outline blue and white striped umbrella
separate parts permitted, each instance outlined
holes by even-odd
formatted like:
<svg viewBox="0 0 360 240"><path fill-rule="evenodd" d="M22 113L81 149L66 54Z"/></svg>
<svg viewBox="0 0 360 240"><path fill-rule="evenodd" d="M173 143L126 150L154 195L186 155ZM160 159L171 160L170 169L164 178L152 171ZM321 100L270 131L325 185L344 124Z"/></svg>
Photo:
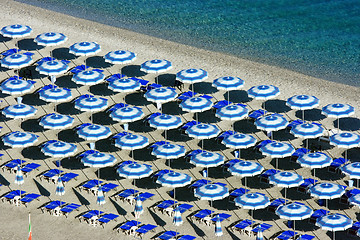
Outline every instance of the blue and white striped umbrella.
<svg viewBox="0 0 360 240"><path fill-rule="evenodd" d="M159 103L165 103L174 100L177 96L177 94L174 88L164 87L159 87L161 88L156 88L146 92L144 95L147 100L152 102Z"/></svg>
<svg viewBox="0 0 360 240"><path fill-rule="evenodd" d="M13 69L19 69L25 67L29 65L33 62L32 56L27 54L21 53L17 53L5 57L1 59L1 66L6 68Z"/></svg>
<svg viewBox="0 0 360 240"><path fill-rule="evenodd" d="M47 102L53 102L57 103L61 102L65 102L71 99L72 98L72 94L70 89L64 88L60 88L54 85L52 85L48 87L50 88L44 89L39 91L39 98Z"/></svg>
<svg viewBox="0 0 360 240"><path fill-rule="evenodd" d="M258 163L250 161L244 161L240 160L240 162L238 162L228 168L228 169L232 175L244 177L249 177L261 174L264 169L262 165Z"/></svg>
<svg viewBox="0 0 360 240"><path fill-rule="evenodd" d="M235 198L235 205L243 208L244 209L249 209L254 210L266 208L270 203L270 201L268 197L263 194L255 192L256 193L247 193L242 195Z"/></svg>
<svg viewBox="0 0 360 240"><path fill-rule="evenodd" d="M191 97L193 98L189 98L181 102L179 105L183 111L192 112L201 112L206 111L212 108L213 104L211 100L203 97Z"/></svg>
<svg viewBox="0 0 360 240"><path fill-rule="evenodd" d="M81 111L96 112L101 111L107 108L108 106L108 100L104 98L97 98L90 95L83 95L74 101L75 105L75 108Z"/></svg>
<svg viewBox="0 0 360 240"><path fill-rule="evenodd" d="M38 110L34 107L29 105L23 104L19 103L21 104L11 105L9 106L4 108L2 111L3 115L5 115L5 117L15 119L22 119L30 117L35 115L37 111Z"/></svg>
<svg viewBox="0 0 360 240"><path fill-rule="evenodd" d="M62 181L60 177L57 180L57 184L55 192L56 195L63 196L65 193L65 189Z"/></svg>
<svg viewBox="0 0 360 240"><path fill-rule="evenodd" d="M16 131L3 136L3 139L4 145L9 146L13 148L18 148L22 147L23 148L31 146L35 144L38 140L38 136L34 134L28 132L24 132Z"/></svg>
<svg viewBox="0 0 360 240"><path fill-rule="evenodd" d="M175 226L179 226L183 224L183 221L180 210L178 209L180 208L175 208L174 213L173 223Z"/></svg>
<svg viewBox="0 0 360 240"><path fill-rule="evenodd" d="M161 59L153 59L155 60L150 60L143 63L141 66L140 70L147 73L159 73L164 72L172 68L172 65L170 61Z"/></svg>
<svg viewBox="0 0 360 240"><path fill-rule="evenodd" d="M305 124L300 124L293 127L292 127L290 132L296 137L305 138L303 139L316 138L322 136L324 133L324 128L316 124L310 123L303 123Z"/></svg>
<svg viewBox="0 0 360 240"><path fill-rule="evenodd" d="M37 36L34 40L37 44L44 46L56 46L62 44L67 41L68 38L63 34L62 33L54 32L46 32L48 33L43 33Z"/></svg>
<svg viewBox="0 0 360 240"><path fill-rule="evenodd" d="M212 86L216 87L219 90L224 90L228 91L235 90L242 88L244 85L244 80L241 79L237 77L227 76L226 77L222 77L214 80Z"/></svg>
<svg viewBox="0 0 360 240"><path fill-rule="evenodd" d="M133 92L140 89L141 85L139 81L134 80L130 78L124 78L112 80L109 78L105 79L109 82L108 87L110 89L115 92Z"/></svg>
<svg viewBox="0 0 360 240"><path fill-rule="evenodd" d="M313 153L309 153L305 154L297 159L298 160L296 161L300 163L302 167L317 168L322 168L328 166L332 163L333 159L326 154L321 152L315 152Z"/></svg>
<svg viewBox="0 0 360 240"><path fill-rule="evenodd" d="M279 187L283 187L287 188L296 187L302 184L304 181L302 176L298 174L291 172L287 172L283 171L285 172L279 172L273 175L269 176L269 183L275 185L276 185Z"/></svg>
<svg viewBox="0 0 360 240"><path fill-rule="evenodd" d="M166 159L176 159L185 156L186 152L186 151L185 147L180 145L174 144L165 144L158 146L153 149L152 154L156 156L157 158Z"/></svg>
<svg viewBox="0 0 360 240"><path fill-rule="evenodd" d="M333 183L319 183L315 185L311 187L310 187L309 191L312 197L316 197L320 199L333 199L341 197L345 192L345 190L343 187L343 186Z"/></svg>
<svg viewBox="0 0 360 240"><path fill-rule="evenodd" d="M156 183L160 184L163 186L176 188L178 187L182 187L190 184L192 180L192 178L188 175L184 173L174 172L170 172L160 176L157 180Z"/></svg>
<svg viewBox="0 0 360 240"><path fill-rule="evenodd" d="M230 104L232 105L228 105L221 108L216 111L216 116L222 120L238 121L239 120L243 119L248 116L248 109L245 107L235 104Z"/></svg>
<svg viewBox="0 0 360 240"><path fill-rule="evenodd" d="M360 206L360 194L358 193L359 194L352 195L348 200L350 203L355 205Z"/></svg>
<svg viewBox="0 0 360 240"><path fill-rule="evenodd" d="M144 148L145 146L149 145L149 140L148 138L141 135L129 134L115 139L115 146L125 150L132 150Z"/></svg>
<svg viewBox="0 0 360 240"><path fill-rule="evenodd" d="M353 223L353 222L351 219L344 215L337 213L333 214L327 215L321 217L317 219L316 225L323 229L323 230L334 231L332 232L338 231L342 231L347 229L351 227Z"/></svg>
<svg viewBox="0 0 360 240"><path fill-rule="evenodd" d="M220 131L217 126L209 124L205 124L201 123L201 124L194 125L186 129L186 133L191 137L199 139L208 139L213 138L219 135Z"/></svg>
<svg viewBox="0 0 360 240"><path fill-rule="evenodd" d="M121 166L117 169L117 173L118 173L120 177L124 177L130 179L139 179L144 178L150 176L153 172L150 165L144 164L134 163L130 163L132 164L128 164Z"/></svg>
<svg viewBox="0 0 360 240"><path fill-rule="evenodd" d="M55 158L62 158L69 157L75 155L75 154L77 150L77 146L74 144L61 141L53 140L51 140L42 145L41 152L42 152L47 156L49 156Z"/></svg>
<svg viewBox="0 0 360 240"><path fill-rule="evenodd" d="M166 130L173 129L180 127L182 124L181 118L176 116L164 114L161 114L149 120L149 125L154 128Z"/></svg>
<svg viewBox="0 0 360 240"><path fill-rule="evenodd" d="M53 60L51 61L42 61L36 68L37 71L41 74L52 76L59 75L64 73L68 71L69 67L67 63L67 62L59 60Z"/></svg>
<svg viewBox="0 0 360 240"><path fill-rule="evenodd" d="M223 231L222 231L220 218L217 214L215 225L215 236L219 237L223 235Z"/></svg>
<svg viewBox="0 0 360 240"><path fill-rule="evenodd" d="M81 162L86 166L97 168L99 168L111 166L115 164L116 160L116 158L112 155L107 153L103 153L98 151L92 150L90 150L89 153L85 153L81 159Z"/></svg>
<svg viewBox="0 0 360 240"><path fill-rule="evenodd" d="M139 107L131 107L127 106L127 107L118 108L110 113L110 117L115 121L124 122L133 122L141 119L144 115L144 114L141 108Z"/></svg>
<svg viewBox="0 0 360 240"><path fill-rule="evenodd" d="M275 212L280 218L288 220L301 220L305 219L310 218L313 213L313 210L309 207L305 205L296 203L292 203L284 205L278 207Z"/></svg>
<svg viewBox="0 0 360 240"><path fill-rule="evenodd" d="M87 56L94 55L100 51L101 50L100 45L95 42L81 42L73 44L69 48L69 52L77 56Z"/></svg>
<svg viewBox="0 0 360 240"><path fill-rule="evenodd" d="M94 70L87 70L76 73L72 78L72 79L76 84L87 85L95 85L102 82L104 80L105 76L102 72L102 70L92 69Z"/></svg>
<svg viewBox="0 0 360 240"><path fill-rule="evenodd" d="M255 121L255 125L256 125L258 129L265 131L269 131L269 132L273 131L277 131L286 128L289 122L285 118L280 115L275 114L271 114L273 115L265 116L260 118Z"/></svg>
<svg viewBox="0 0 360 240"><path fill-rule="evenodd" d="M62 129L67 128L72 126L74 122L74 118L70 116L52 113L50 114L48 114L41 118L40 122L39 124L46 129Z"/></svg>
<svg viewBox="0 0 360 240"><path fill-rule="evenodd" d="M358 147L360 143L360 136L357 134L349 132L343 132L341 133L335 134L331 136L330 137L330 144L334 145L340 148L344 148L348 149L351 148Z"/></svg>
<svg viewBox="0 0 360 240"><path fill-rule="evenodd" d="M282 142L271 142L267 144L260 148L260 150L263 154L267 156L271 156L273 158L282 158L290 156L295 152L295 150L290 144Z"/></svg>
<svg viewBox="0 0 360 240"><path fill-rule="evenodd" d="M91 141L95 141L107 138L108 137L112 134L110 128L109 128L105 126L93 124L89 124L89 125L79 128L77 131L78 136L86 140Z"/></svg>
<svg viewBox="0 0 360 240"><path fill-rule="evenodd" d="M201 69L184 69L176 74L176 79L184 83L188 83L191 84L204 81L205 80L208 78L208 74L205 70Z"/></svg>
<svg viewBox="0 0 360 240"><path fill-rule="evenodd" d="M261 229L259 232L258 230L258 233L256 235L256 240L264 240L263 234Z"/></svg>
<svg viewBox="0 0 360 240"><path fill-rule="evenodd" d="M343 173L347 175L352 179L360 179L360 163L358 162L354 162L345 165L340 168Z"/></svg>
<svg viewBox="0 0 360 240"><path fill-rule="evenodd" d="M228 196L229 194L228 188L224 186L217 184L207 184L205 185L204 185L195 189L194 194L194 195L202 200L208 200L212 201L216 200L220 200Z"/></svg>
<svg viewBox="0 0 360 240"><path fill-rule="evenodd" d="M237 134L230 135L223 139L222 142L226 147L236 149L243 149L255 146L257 141L256 138L251 135L239 133L235 133Z"/></svg>
<svg viewBox="0 0 360 240"><path fill-rule="evenodd" d="M210 152L206 151L202 151L202 152L196 154L192 156L191 155L190 162L191 163L197 166L204 167L215 167L220 165L224 163L224 161L225 157L222 155L218 153Z"/></svg>
<svg viewBox="0 0 360 240"><path fill-rule="evenodd" d="M295 96L288 98L286 103L290 108L298 110L305 110L312 109L318 106L319 104L319 99L314 96L306 95L295 95Z"/></svg>
<svg viewBox="0 0 360 240"><path fill-rule="evenodd" d="M13 25L9 25L4 27L0 30L0 34L4 36L4 37L15 38L19 38L24 37L30 35L30 34L32 31L31 27L30 27L26 25L15 24Z"/></svg>
<svg viewBox="0 0 360 240"><path fill-rule="evenodd" d="M20 165L18 165L17 168L15 179L14 183L18 185L22 185L24 182L24 177L20 167Z"/></svg>
<svg viewBox="0 0 360 240"><path fill-rule="evenodd" d="M135 217L137 220L144 211L142 204L142 202L140 197L137 197L135 198L136 200L134 212Z"/></svg>
<svg viewBox="0 0 360 240"><path fill-rule="evenodd" d="M329 104L322 108L322 114L326 115L328 117L337 118L341 118L348 117L355 114L355 108L348 104L335 103L337 104Z"/></svg>
<svg viewBox="0 0 360 240"><path fill-rule="evenodd" d="M99 186L98 189L97 194L97 198L96 202L98 205L102 205L106 203L105 199L101 186Z"/></svg>
<svg viewBox="0 0 360 240"><path fill-rule="evenodd" d="M280 93L279 88L275 86L271 85L258 85L260 86L255 86L250 88L247 92L249 97L252 98L259 100L267 100L275 97L279 95Z"/></svg>
<svg viewBox="0 0 360 240"><path fill-rule="evenodd" d="M13 76L1 83L0 89L2 93L7 94L14 95L27 93L31 91L34 86L34 84L35 82L28 80L24 80L20 77L16 76Z"/></svg>
<svg viewBox="0 0 360 240"><path fill-rule="evenodd" d="M123 50L115 50L117 51L112 51L107 53L104 57L105 61L106 62L114 64L127 64L135 60L136 58L136 57L135 53L129 51Z"/></svg>

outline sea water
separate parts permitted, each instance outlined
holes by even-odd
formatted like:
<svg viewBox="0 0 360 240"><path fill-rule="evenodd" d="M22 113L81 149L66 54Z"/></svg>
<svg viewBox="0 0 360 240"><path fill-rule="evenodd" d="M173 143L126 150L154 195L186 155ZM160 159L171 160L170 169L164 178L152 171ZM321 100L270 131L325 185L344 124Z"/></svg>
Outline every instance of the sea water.
<svg viewBox="0 0 360 240"><path fill-rule="evenodd" d="M243 58L267 64L279 66L320 78L360 87L360 0L165 0L19 0L19 1L82 18L181 43L237 56Z"/></svg>

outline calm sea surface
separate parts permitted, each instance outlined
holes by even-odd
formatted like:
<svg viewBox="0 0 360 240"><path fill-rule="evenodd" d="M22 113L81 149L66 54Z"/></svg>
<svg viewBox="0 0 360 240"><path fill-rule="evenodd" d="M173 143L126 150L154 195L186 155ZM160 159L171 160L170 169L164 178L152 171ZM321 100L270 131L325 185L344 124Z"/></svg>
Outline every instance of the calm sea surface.
<svg viewBox="0 0 360 240"><path fill-rule="evenodd" d="M220 0L93 0L18 0L26 3L75 16L181 43L211 50L217 51L268 64L279 66L332 81L360 87L360 0Z"/></svg>

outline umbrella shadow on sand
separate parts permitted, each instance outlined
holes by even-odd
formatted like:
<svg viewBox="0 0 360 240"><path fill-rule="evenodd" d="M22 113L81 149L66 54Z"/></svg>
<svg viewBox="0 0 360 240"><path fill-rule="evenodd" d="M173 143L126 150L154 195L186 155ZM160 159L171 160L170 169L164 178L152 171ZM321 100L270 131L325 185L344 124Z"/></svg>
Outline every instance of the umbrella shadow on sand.
<svg viewBox="0 0 360 240"><path fill-rule="evenodd" d="M113 167L103 167L105 168L100 168L100 170L98 170L94 173L98 176L100 176L100 180L101 179L109 181L119 180L120 178L116 172L115 168Z"/></svg>
<svg viewBox="0 0 360 240"><path fill-rule="evenodd" d="M86 59L86 65L93 68L107 68L112 66L113 65L105 61L105 59L103 57L99 56L93 56Z"/></svg>
<svg viewBox="0 0 360 240"><path fill-rule="evenodd" d="M201 82L193 84L194 89L194 93L195 92L202 94L212 94L218 91L215 87L212 86L212 83L208 82Z"/></svg>
<svg viewBox="0 0 360 240"><path fill-rule="evenodd" d="M279 113L285 113L290 111L292 109L286 105L286 101L277 99L273 99L275 100L267 100L265 105L266 109L268 112Z"/></svg>
<svg viewBox="0 0 360 240"><path fill-rule="evenodd" d="M327 117L321 113L321 109L309 109L304 111L304 119L307 121L318 121L322 120ZM302 119L302 112L303 111L299 110L297 112L296 110L295 116L300 119Z"/></svg>
<svg viewBox="0 0 360 240"><path fill-rule="evenodd" d="M31 105L34 106L40 106L48 104L44 101L40 99L39 98L39 94L36 92L28 94L22 96L23 98L22 102L25 104Z"/></svg>
<svg viewBox="0 0 360 240"><path fill-rule="evenodd" d="M236 240L240 240L240 238L235 235L229 228L226 228L226 230L230 236L232 238L230 239Z"/></svg>
<svg viewBox="0 0 360 240"><path fill-rule="evenodd" d="M110 201L114 206L119 215L121 215L125 216L127 214L126 210L121 207L117 202L110 198L109 199Z"/></svg>
<svg viewBox="0 0 360 240"><path fill-rule="evenodd" d="M65 168L66 169L75 170L79 170L87 168L81 163L81 162L78 158L74 157L69 157L61 160L61 167Z"/></svg>
<svg viewBox="0 0 360 240"><path fill-rule="evenodd" d="M154 210L149 209L148 210L150 214L154 220L156 224L157 225L162 227L166 225L166 222L153 211Z"/></svg>
<svg viewBox="0 0 360 240"><path fill-rule="evenodd" d="M175 85L176 75L174 74L165 73L167 74L162 74L158 75L157 79L158 83L159 84L163 86L167 86L172 87Z"/></svg>
<svg viewBox="0 0 360 240"><path fill-rule="evenodd" d="M90 94L91 93L95 95L102 96L110 96L114 95L114 92L107 87L107 83L102 83L100 84L94 85L89 87Z"/></svg>
<svg viewBox="0 0 360 240"><path fill-rule="evenodd" d="M146 75L147 74L139 70L141 69L140 65L126 65L128 66L124 66L121 70L121 73L129 77L141 77Z"/></svg>
<svg viewBox="0 0 360 240"><path fill-rule="evenodd" d="M21 123L21 128L25 131L35 133L44 132L44 129L41 125L40 127L39 120L41 119L29 119L22 122Z"/></svg>
<svg viewBox="0 0 360 240"><path fill-rule="evenodd" d="M112 125L118 123L114 121L113 121L109 114L109 112L97 112L92 115L92 120L94 124L107 125Z"/></svg>
<svg viewBox="0 0 360 240"><path fill-rule="evenodd" d="M80 87L81 85L76 84L73 80L72 82L72 75L64 75L62 76L57 78L56 85L63 88L75 89Z"/></svg>
<svg viewBox="0 0 360 240"><path fill-rule="evenodd" d="M59 48L53 49L52 54L54 58L61 60L72 60L76 58L76 56L70 53L69 52L69 48L63 47Z"/></svg>
<svg viewBox="0 0 360 240"><path fill-rule="evenodd" d="M72 189L79 201L81 205L84 205L88 208L87 206L90 205L90 202L82 195L76 190L74 189L76 188L72 188Z"/></svg>
<svg viewBox="0 0 360 240"><path fill-rule="evenodd" d="M141 92L136 92L128 94L125 97L125 102L128 104L136 106L145 106L150 104L150 102L146 100L146 99Z"/></svg>
<svg viewBox="0 0 360 240"><path fill-rule="evenodd" d="M40 194L49 198L51 194L47 189L40 184L37 180L33 179L33 180L35 183L38 189ZM55 186L54 189L55 191Z"/></svg>
<svg viewBox="0 0 360 240"><path fill-rule="evenodd" d="M65 129L67 130L63 130L58 133L58 139L61 141L72 143L75 143L83 141L81 138L79 138L75 130L71 129Z"/></svg>
<svg viewBox="0 0 360 240"><path fill-rule="evenodd" d="M243 90L234 90L229 92L229 101L236 103L243 103L250 102L252 99L248 97L247 92ZM227 100L228 95L225 92L224 97Z"/></svg>
<svg viewBox="0 0 360 240"><path fill-rule="evenodd" d="M344 131L356 131L360 130L360 119L352 117L347 117L345 118L341 118L340 121L339 128ZM338 122L338 120L334 120L334 126L337 126Z"/></svg>
<svg viewBox="0 0 360 240"><path fill-rule="evenodd" d="M81 111L75 108L73 102L66 102L57 105L57 111L59 114L68 115L76 115L81 113Z"/></svg>
<svg viewBox="0 0 360 240"><path fill-rule="evenodd" d="M9 180L8 182L7 179L5 178L4 177L1 173L0 175L0 183L5 186L9 186L10 184Z"/></svg>
<svg viewBox="0 0 360 240"><path fill-rule="evenodd" d="M41 148L38 146L29 146L31 147L24 148L21 152L23 157L26 158L34 160L43 160L47 158L41 151Z"/></svg>
<svg viewBox="0 0 360 240"><path fill-rule="evenodd" d="M35 41L34 43L34 38L25 38L27 39L22 39L18 41L18 45L19 49L20 49L28 51L32 51L39 50L44 48L44 46L38 45Z"/></svg>

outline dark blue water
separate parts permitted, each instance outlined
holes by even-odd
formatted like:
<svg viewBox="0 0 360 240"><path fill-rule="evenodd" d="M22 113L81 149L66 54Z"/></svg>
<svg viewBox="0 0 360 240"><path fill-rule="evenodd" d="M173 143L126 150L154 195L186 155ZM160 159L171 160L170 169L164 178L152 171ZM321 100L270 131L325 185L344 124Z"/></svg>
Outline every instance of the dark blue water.
<svg viewBox="0 0 360 240"><path fill-rule="evenodd" d="M355 86L360 86L360 0L354 0L243 0L107 0L20 0L20 1L67 14L166 39L210 50L217 51L268 64L279 66L332 81L339 82Z"/></svg>

